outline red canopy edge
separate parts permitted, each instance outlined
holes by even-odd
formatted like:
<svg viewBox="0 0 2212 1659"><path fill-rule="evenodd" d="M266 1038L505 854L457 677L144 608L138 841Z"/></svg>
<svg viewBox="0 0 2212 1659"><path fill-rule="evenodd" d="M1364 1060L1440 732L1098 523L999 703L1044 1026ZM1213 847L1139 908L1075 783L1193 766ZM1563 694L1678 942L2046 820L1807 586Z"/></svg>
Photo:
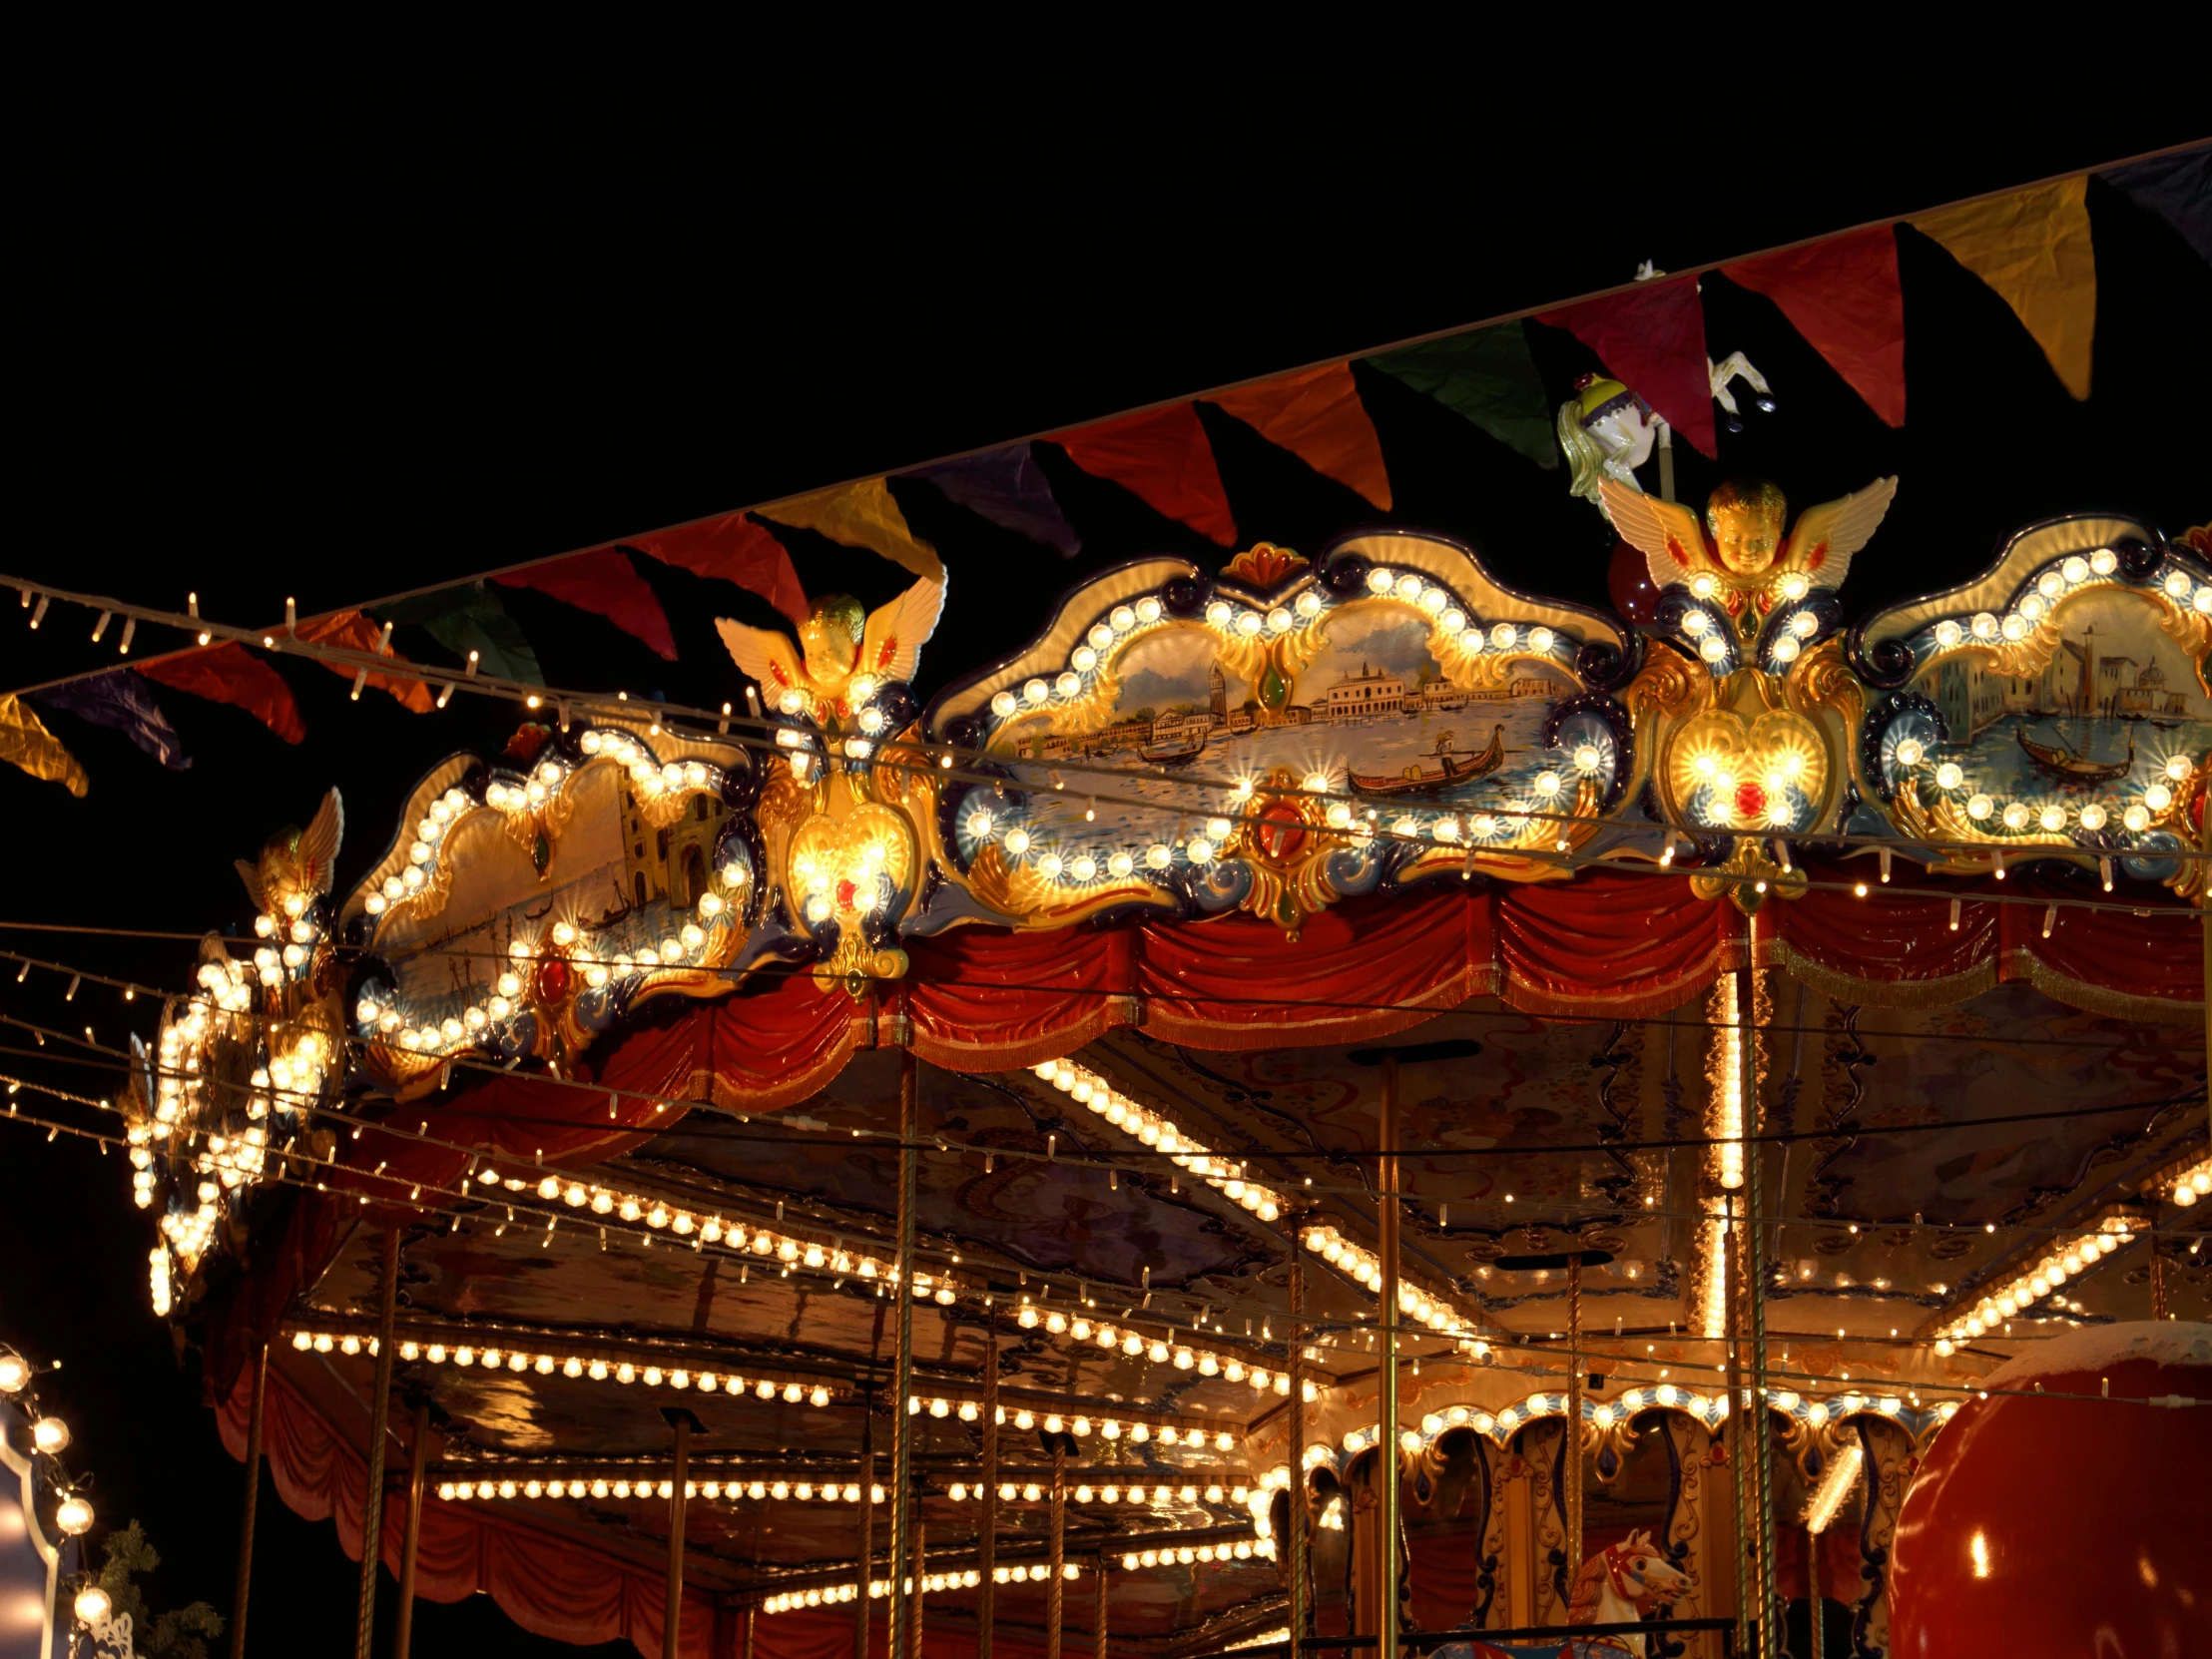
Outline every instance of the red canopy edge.
<svg viewBox="0 0 2212 1659"><path fill-rule="evenodd" d="M487 1593L516 1624L533 1633L584 1647L627 1637L646 1656L660 1655L666 1594L664 1572L515 1519L504 1509L438 1499L433 1489L424 1496L417 1551L417 1593L430 1601L457 1602L476 1592ZM364 1457L274 1366L265 1401L264 1447L277 1492L293 1511L309 1521L331 1519L346 1557L360 1559L365 1475ZM757 1617L753 1659L840 1659L851 1652L852 1618L848 1609ZM745 1652L743 1605L687 1583L679 1651L687 1659L737 1659ZM244 1460L251 1407L252 1379L242 1376L218 1407L218 1429L231 1456ZM381 1560L396 1576L403 1541L404 1504L386 1501L382 1513ZM958 1659L972 1651L972 1635L961 1630L931 1630L925 1635L923 1659ZM992 1645L1014 1659L1042 1659L1044 1644L1000 1627ZM882 1653L888 1625L879 1607L871 1621L871 1642Z"/></svg>

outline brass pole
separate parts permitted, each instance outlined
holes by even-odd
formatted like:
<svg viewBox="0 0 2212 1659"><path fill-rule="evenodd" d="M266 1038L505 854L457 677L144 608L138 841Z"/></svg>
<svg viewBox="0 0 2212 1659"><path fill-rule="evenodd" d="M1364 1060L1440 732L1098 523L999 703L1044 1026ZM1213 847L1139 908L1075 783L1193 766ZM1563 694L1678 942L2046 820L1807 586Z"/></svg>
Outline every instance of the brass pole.
<svg viewBox="0 0 2212 1659"><path fill-rule="evenodd" d="M750 1605L746 1610L745 1614L743 1659L754 1659L755 1648L756 1621L758 1608Z"/></svg>
<svg viewBox="0 0 2212 1659"><path fill-rule="evenodd" d="M999 1357L995 1320L985 1328L984 1396L982 1407L982 1503L978 1553L979 1573L977 1659L991 1659L995 1605L995 1549L998 1520Z"/></svg>
<svg viewBox="0 0 2212 1659"><path fill-rule="evenodd" d="M1740 970L1742 1095L1745 1136L1745 1172L1749 1201L1745 1286L1750 1316L1749 1340L1751 1432L1746 1444L1754 1459L1752 1471L1755 1508L1760 1659L1781 1659L1783 1647L1778 1607L1773 1469L1773 1427L1768 1407L1767 1303L1769 1284L1766 1232L1767 1203L1757 1054L1756 970L1748 965Z"/></svg>
<svg viewBox="0 0 2212 1659"><path fill-rule="evenodd" d="M869 1394L863 1416L858 1509L858 1591L854 1599L854 1659L868 1659L870 1611L868 1588L872 1575L873 1543L873 1487L874 1467L872 1445L873 1397Z"/></svg>
<svg viewBox="0 0 2212 1659"><path fill-rule="evenodd" d="M1750 1653L1755 1579L1751 1569L1752 1529L1749 1481L1749 1415L1745 1408L1743 1292L1746 1254L1737 1193L1725 1194L1724 1269L1726 1274L1727 1342L1726 1382L1730 1410L1728 1429L1732 1490L1735 1515L1734 1544L1737 1609L1736 1652Z"/></svg>
<svg viewBox="0 0 2212 1659"><path fill-rule="evenodd" d="M243 1659L250 1597L253 1552L264 1437L265 1409L270 1348L266 1342L258 1346L252 1362L254 1375L246 1457L246 1477L232 1623L231 1659Z"/></svg>
<svg viewBox="0 0 2212 1659"><path fill-rule="evenodd" d="M1291 1478L1287 1509L1285 1550L1289 1576L1289 1624L1292 1642L1291 1659L1296 1659L1301 1650L1295 1645L1307 1636L1310 1613L1305 1456L1304 1387L1304 1278L1300 1228L1294 1223L1290 1228L1289 1310L1290 1397L1288 1462Z"/></svg>
<svg viewBox="0 0 2212 1659"><path fill-rule="evenodd" d="M1809 1530L1805 1533L1807 1545L1807 1566L1806 1573L1810 1622L1809 1659L1824 1659L1824 1611L1819 1558L1820 1534Z"/></svg>
<svg viewBox="0 0 2212 1659"><path fill-rule="evenodd" d="M385 1447L388 1430L388 1411L394 1353L393 1335L399 1239L396 1227L383 1234L378 1336L367 1442L356 1640L356 1659L370 1659L381 1544Z"/></svg>
<svg viewBox="0 0 2212 1659"><path fill-rule="evenodd" d="M1093 1659L1107 1659L1108 1650L1109 1596L1108 1573L1108 1558L1102 1554L1096 1564Z"/></svg>
<svg viewBox="0 0 2212 1659"><path fill-rule="evenodd" d="M689 1411L674 1413L674 1469L671 1484L667 1572L664 1602L663 1659L678 1659L681 1642L681 1619L689 1454L692 1419Z"/></svg>
<svg viewBox="0 0 2212 1659"><path fill-rule="evenodd" d="M409 1471L392 1654L392 1659L409 1659L411 1632L421 1514L425 1490L430 1411L426 1403L418 1403L413 1411L409 1455Z"/></svg>
<svg viewBox="0 0 2212 1659"><path fill-rule="evenodd" d="M1385 1053L1382 1066L1378 1183L1380 1228L1382 1353L1381 1358L1381 1436L1376 1467L1379 1493L1378 1520L1381 1536L1381 1568L1379 1578L1378 1659L1398 1659L1399 1401L1398 1339L1399 1221L1397 1187L1397 1066L1394 1054Z"/></svg>
<svg viewBox="0 0 2212 1659"><path fill-rule="evenodd" d="M1567 1574L1570 1588L1578 1574L1583 1560L1583 1502L1581 1452L1583 1370L1581 1354L1581 1257L1578 1249L1570 1257L1568 1272L1569 1312L1569 1365L1562 1463L1565 1505Z"/></svg>
<svg viewBox="0 0 2212 1659"><path fill-rule="evenodd" d="M910 1566L912 1587L908 1602L908 1652L917 1659L923 1648L924 1610L924 1573L926 1557L925 1524L917 1515L912 1526L913 1548Z"/></svg>
<svg viewBox="0 0 2212 1659"><path fill-rule="evenodd" d="M1065 1517L1066 1513L1066 1449L1061 1436L1054 1434L1049 1540L1046 1651L1047 1659L1060 1659L1064 1616Z"/></svg>
<svg viewBox="0 0 2212 1659"><path fill-rule="evenodd" d="M2200 898L2205 913L2202 925L2203 987L2205 1031L2208 1052L2212 1052L2212 862L2198 866L2205 886ZM2212 809L2204 812L2200 834L2200 850L2212 860ZM2208 1128L2212 1128L2212 1072L2208 1072L2207 1108Z"/></svg>
<svg viewBox="0 0 2212 1659"><path fill-rule="evenodd" d="M893 1293L898 1299L895 1334L890 1560L888 1608L891 1659L920 1659L917 1638L918 1618L908 1619L908 1602L920 1600L920 1578L916 1570L910 1595L906 1587L907 1563L918 1555L916 1516L911 1473L915 1419L909 1408L912 1391L912 1322L915 1212L918 1169L918 1085L915 1056L902 1049L899 1092L899 1172L897 1270Z"/></svg>

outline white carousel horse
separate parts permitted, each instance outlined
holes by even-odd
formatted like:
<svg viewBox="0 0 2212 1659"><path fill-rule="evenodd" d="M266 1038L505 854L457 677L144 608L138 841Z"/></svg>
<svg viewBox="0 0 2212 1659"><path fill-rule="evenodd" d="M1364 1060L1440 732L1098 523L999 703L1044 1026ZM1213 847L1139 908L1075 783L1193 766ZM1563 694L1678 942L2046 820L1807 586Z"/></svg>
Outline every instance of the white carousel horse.
<svg viewBox="0 0 2212 1659"><path fill-rule="evenodd" d="M1571 1590L1568 1625L1636 1623L1654 1608L1668 1606L1692 1590L1691 1578L1670 1562L1646 1531L1637 1532L1589 1558L1577 1574ZM1645 1638L1641 1635L1577 1636L1563 1642L1485 1642L1476 1631L1464 1647L1455 1644L1439 1650L1435 1659L1559 1659L1570 1654L1576 1659L1600 1659L1620 1655L1646 1656Z"/></svg>
<svg viewBox="0 0 2212 1659"><path fill-rule="evenodd" d="M1570 1590L1569 1625L1635 1622L1656 1606L1670 1605L1692 1589L1690 1578L1670 1562L1646 1531L1630 1533L1626 1538L1589 1558L1579 1571ZM1642 1635L1606 1638L1642 1659L1646 1651Z"/></svg>

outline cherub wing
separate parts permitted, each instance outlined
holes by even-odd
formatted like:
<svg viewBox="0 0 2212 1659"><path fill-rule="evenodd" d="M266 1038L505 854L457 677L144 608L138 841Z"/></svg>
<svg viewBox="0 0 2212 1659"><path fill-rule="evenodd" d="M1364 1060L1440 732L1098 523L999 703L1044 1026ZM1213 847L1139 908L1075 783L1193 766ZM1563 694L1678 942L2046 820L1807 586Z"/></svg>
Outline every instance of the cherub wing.
<svg viewBox="0 0 2212 1659"><path fill-rule="evenodd" d="M1645 554L1654 587L1684 582L1697 571L1714 569L1714 561L1707 547L1695 512L1680 504L1663 501L1608 478L1598 482L1601 505L1620 536Z"/></svg>
<svg viewBox="0 0 2212 1659"><path fill-rule="evenodd" d="M793 641L778 631L751 627L723 617L715 625L736 665L759 685L772 710L785 690L797 689L811 695L812 690Z"/></svg>
<svg viewBox="0 0 2212 1659"><path fill-rule="evenodd" d="M268 906L262 883L258 865L247 860L237 859L234 864L257 912L266 910Z"/></svg>
<svg viewBox="0 0 2212 1659"><path fill-rule="evenodd" d="M1844 583L1853 556L1867 544L1882 522L1896 493L1898 481L1895 476L1875 481L1865 489L1806 510L1786 542L1777 569L1802 571L1818 586L1836 589Z"/></svg>
<svg viewBox="0 0 2212 1659"><path fill-rule="evenodd" d="M343 819L341 798L337 789L331 788L298 841L299 880L303 891L312 897L330 890L335 859L342 838Z"/></svg>
<svg viewBox="0 0 2212 1659"><path fill-rule="evenodd" d="M865 621L858 670L882 680L910 680L917 665L920 647L932 636L942 611L946 587L942 580L925 578L911 585L902 595L871 613Z"/></svg>

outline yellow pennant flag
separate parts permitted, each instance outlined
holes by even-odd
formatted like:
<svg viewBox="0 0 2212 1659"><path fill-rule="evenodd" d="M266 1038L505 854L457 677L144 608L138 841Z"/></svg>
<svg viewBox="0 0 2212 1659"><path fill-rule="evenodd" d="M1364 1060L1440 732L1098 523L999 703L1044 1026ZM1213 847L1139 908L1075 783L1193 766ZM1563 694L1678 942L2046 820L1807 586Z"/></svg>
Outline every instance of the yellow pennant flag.
<svg viewBox="0 0 2212 1659"><path fill-rule="evenodd" d="M0 758L35 778L64 784L73 795L82 799L89 791L89 778L80 764L40 721L35 713L12 694L0 694Z"/></svg>
<svg viewBox="0 0 2212 1659"><path fill-rule="evenodd" d="M815 531L834 541L869 549L921 577L940 578L944 567L936 549L912 534L883 477L792 497L755 510L764 518Z"/></svg>
<svg viewBox="0 0 2212 1659"><path fill-rule="evenodd" d="M1936 242L2004 299L2044 352L2055 373L2073 397L2084 400L2090 394L2096 275L2084 176L1943 210L1908 222Z"/></svg>

